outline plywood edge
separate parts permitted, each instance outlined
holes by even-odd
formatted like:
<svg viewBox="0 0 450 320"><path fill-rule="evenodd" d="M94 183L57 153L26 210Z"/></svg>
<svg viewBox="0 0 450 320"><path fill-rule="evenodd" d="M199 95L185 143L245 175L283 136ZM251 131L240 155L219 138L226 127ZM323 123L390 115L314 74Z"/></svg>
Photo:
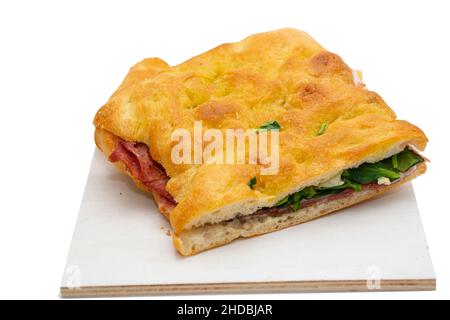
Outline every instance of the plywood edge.
<svg viewBox="0 0 450 320"><path fill-rule="evenodd" d="M384 291L432 291L436 289L436 283L435 279L411 279L403 280L390 279L380 281L379 285L372 286L368 285L367 280L344 280L322 281L303 281L269 282L229 283L182 284L164 285L136 285L114 286L89 286L77 288L60 287L61 298L100 297L133 296L162 295L166 295L207 294L255 293L259 293L326 292L348 292L357 291L361 292Z"/></svg>

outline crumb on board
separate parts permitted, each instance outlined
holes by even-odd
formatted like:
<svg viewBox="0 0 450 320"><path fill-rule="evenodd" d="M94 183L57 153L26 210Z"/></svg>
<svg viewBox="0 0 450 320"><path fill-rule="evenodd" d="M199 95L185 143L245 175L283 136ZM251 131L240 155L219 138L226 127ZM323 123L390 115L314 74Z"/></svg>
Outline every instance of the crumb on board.
<svg viewBox="0 0 450 320"><path fill-rule="evenodd" d="M165 230L165 234L168 236L169 236L173 235L171 234L171 230L170 229L166 229L164 226L160 226L160 230Z"/></svg>

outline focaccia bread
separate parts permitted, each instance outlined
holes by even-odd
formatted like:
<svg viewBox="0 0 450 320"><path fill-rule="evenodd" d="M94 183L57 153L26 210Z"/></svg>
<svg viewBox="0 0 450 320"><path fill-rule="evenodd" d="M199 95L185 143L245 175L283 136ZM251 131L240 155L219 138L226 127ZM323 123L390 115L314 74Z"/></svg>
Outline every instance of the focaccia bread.
<svg viewBox="0 0 450 320"><path fill-rule="evenodd" d="M156 58L146 59L133 67L121 85L97 114L94 121L96 144L118 168L129 175L140 188L152 194L161 212L169 218L174 231L173 238L176 249L183 255L189 255L227 243L237 238L258 235L301 223L367 199L398 186L424 172L427 166L417 151L425 148L428 139L421 130L408 122L399 120L378 94L367 89L356 72L347 66L339 56L326 50L305 33L292 28L253 35L237 43L224 44L173 67ZM176 128L185 128L192 131L195 120L202 121L203 129L258 128L265 123L275 121L280 125L279 138L279 172L273 175L261 175L261 164L175 164L170 157L174 143L170 137Z"/></svg>

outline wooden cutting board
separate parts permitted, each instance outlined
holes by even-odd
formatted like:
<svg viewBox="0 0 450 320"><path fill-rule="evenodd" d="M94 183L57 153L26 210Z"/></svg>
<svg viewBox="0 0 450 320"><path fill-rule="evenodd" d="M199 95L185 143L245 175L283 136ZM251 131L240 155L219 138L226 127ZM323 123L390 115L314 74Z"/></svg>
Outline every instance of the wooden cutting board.
<svg viewBox="0 0 450 320"><path fill-rule="evenodd" d="M60 290L62 297L86 297L201 293L276 292L301 292L395 290L435 290L435 277L412 186L408 184L378 198L304 224L270 234L243 240L190 257L182 257L173 249L169 224L158 212L150 198L136 188L128 177L120 173L96 150L93 160L66 264Z"/></svg>

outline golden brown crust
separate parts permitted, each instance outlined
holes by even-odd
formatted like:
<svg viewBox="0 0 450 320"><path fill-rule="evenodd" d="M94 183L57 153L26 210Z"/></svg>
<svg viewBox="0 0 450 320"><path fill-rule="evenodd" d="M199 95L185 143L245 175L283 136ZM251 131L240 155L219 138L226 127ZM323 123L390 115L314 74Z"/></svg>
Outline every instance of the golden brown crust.
<svg viewBox="0 0 450 320"><path fill-rule="evenodd" d="M422 131L408 122L396 120L395 114L377 94L354 82L351 69L336 55L325 50L307 34L293 29L283 29L251 36L238 43L225 44L171 68L159 59L151 59L132 70L120 88L98 112L94 122L95 126L123 139L146 143L149 147L152 158L161 163L171 178L166 187L178 203L170 216L171 223L177 233L192 228L203 221L235 214L245 207L249 214L259 207L270 206L286 195L309 183L314 183L335 172L368 161L379 160L409 143L422 150L428 140ZM266 121L278 120L282 127L280 134L280 173L270 176L259 176L259 165L175 165L170 158L172 145L171 134L176 127L192 129L194 120L203 120L203 128L256 128ZM246 183L256 174L258 182L252 191ZM325 134L318 136L317 132L324 121L329 124Z"/></svg>

